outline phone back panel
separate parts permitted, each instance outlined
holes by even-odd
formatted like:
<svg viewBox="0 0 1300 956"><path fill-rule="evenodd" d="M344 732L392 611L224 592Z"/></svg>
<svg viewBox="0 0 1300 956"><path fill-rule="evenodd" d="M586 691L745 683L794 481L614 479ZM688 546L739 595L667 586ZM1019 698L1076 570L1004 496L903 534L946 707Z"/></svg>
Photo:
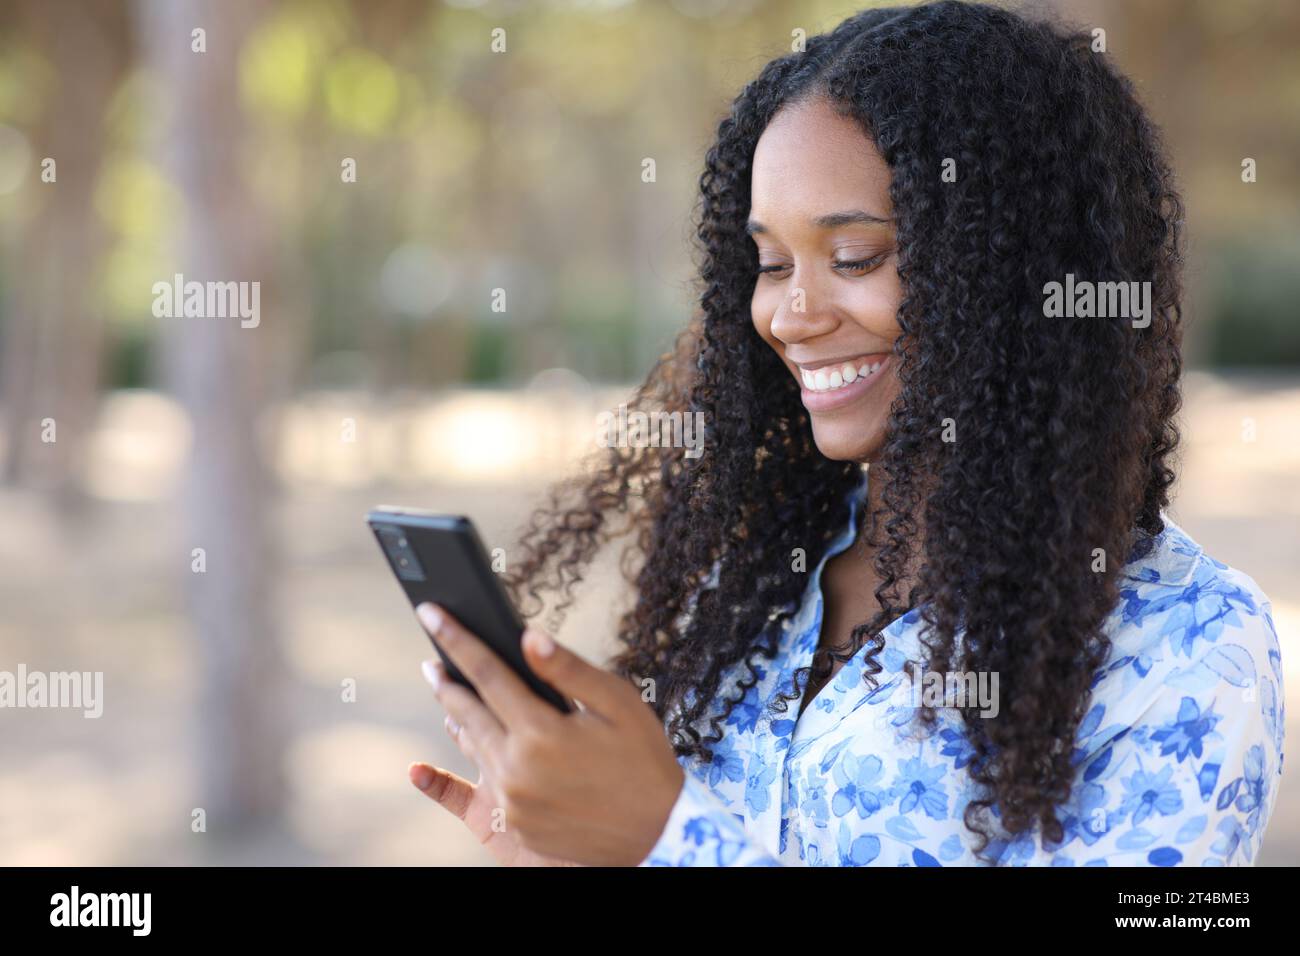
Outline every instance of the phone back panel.
<svg viewBox="0 0 1300 956"><path fill-rule="evenodd" d="M401 509L382 508L368 513L367 521L413 608L426 601L438 604L492 648L533 691L561 710L569 709L562 696L532 673L524 660L521 643L524 626L490 564L490 560L471 522L467 518ZM475 690L435 641L434 645L452 679ZM397 551L395 534L404 538L405 547Z"/></svg>

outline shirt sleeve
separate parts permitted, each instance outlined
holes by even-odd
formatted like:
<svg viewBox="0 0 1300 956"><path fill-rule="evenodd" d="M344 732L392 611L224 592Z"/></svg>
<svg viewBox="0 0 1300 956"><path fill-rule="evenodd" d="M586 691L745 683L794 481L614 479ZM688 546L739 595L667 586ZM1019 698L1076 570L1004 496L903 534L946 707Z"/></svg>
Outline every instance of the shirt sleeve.
<svg viewBox="0 0 1300 956"><path fill-rule="evenodd" d="M659 839L640 866L684 866L703 867L726 866L777 866L782 865L747 833L742 823L708 787L705 783L688 769L684 775L684 783Z"/></svg>
<svg viewBox="0 0 1300 956"><path fill-rule="evenodd" d="M1003 864L1119 866L1237 866L1254 864L1276 797L1283 755L1284 708L1276 632L1266 603L1257 614L1244 615L1238 627L1225 629L1218 642L1166 676L1155 696L1138 718L1081 763L1077 795L1066 823L1067 839L1056 854L1050 845L1030 854L1013 842Z"/></svg>

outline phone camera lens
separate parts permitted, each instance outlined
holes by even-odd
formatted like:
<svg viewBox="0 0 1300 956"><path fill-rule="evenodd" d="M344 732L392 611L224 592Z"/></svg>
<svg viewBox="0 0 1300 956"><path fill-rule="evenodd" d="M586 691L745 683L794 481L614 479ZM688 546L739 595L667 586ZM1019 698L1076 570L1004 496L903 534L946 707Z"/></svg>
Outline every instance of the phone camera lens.
<svg viewBox="0 0 1300 956"><path fill-rule="evenodd" d="M422 566L411 539L400 526L393 524L384 524L374 526L382 548L400 579L404 581L422 581L426 580Z"/></svg>

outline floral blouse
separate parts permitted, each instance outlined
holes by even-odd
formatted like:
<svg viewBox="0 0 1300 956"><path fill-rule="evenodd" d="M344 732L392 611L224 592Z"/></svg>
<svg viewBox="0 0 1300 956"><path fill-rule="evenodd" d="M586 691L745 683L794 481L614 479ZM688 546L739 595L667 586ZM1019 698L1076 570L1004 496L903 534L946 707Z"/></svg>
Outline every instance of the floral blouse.
<svg viewBox="0 0 1300 956"><path fill-rule="evenodd" d="M1119 602L1104 625L1113 650L1093 682L1091 705L1076 737L1076 776L1070 798L1058 811L1064 841L1044 844L1039 829L988 845L999 866L1217 866L1253 864L1275 799L1282 766L1285 713L1280 653L1269 601L1250 577L1211 558L1168 517L1148 554L1125 565ZM768 710L779 688L792 689L795 670L810 664L819 640L823 609L820 581L825 562L855 541L857 506L865 492L865 480L849 500L848 524L811 575L801 606L786 624L775 659L757 664L758 682L726 719L712 759L681 757L686 779L661 836L641 865L985 866L974 854L976 839L963 822L964 805L978 793L966 769L973 756L957 709L941 709L931 732L912 719L924 681L912 682L922 621L915 608L887 626L875 692L862 680L862 649L816 695L801 716L794 701L784 715ZM722 683L718 700L735 695L736 668Z"/></svg>

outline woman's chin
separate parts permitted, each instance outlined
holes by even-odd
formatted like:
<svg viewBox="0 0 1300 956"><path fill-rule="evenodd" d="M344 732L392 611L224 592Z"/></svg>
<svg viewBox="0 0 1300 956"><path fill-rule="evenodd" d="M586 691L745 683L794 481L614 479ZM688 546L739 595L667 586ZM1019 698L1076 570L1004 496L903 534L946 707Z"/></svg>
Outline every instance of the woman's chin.
<svg viewBox="0 0 1300 956"><path fill-rule="evenodd" d="M882 443L877 435L865 440L863 434L864 429L855 428L849 423L837 423L833 425L819 426L814 418L813 427L813 437L818 450L825 458L836 461L870 462L880 450Z"/></svg>

